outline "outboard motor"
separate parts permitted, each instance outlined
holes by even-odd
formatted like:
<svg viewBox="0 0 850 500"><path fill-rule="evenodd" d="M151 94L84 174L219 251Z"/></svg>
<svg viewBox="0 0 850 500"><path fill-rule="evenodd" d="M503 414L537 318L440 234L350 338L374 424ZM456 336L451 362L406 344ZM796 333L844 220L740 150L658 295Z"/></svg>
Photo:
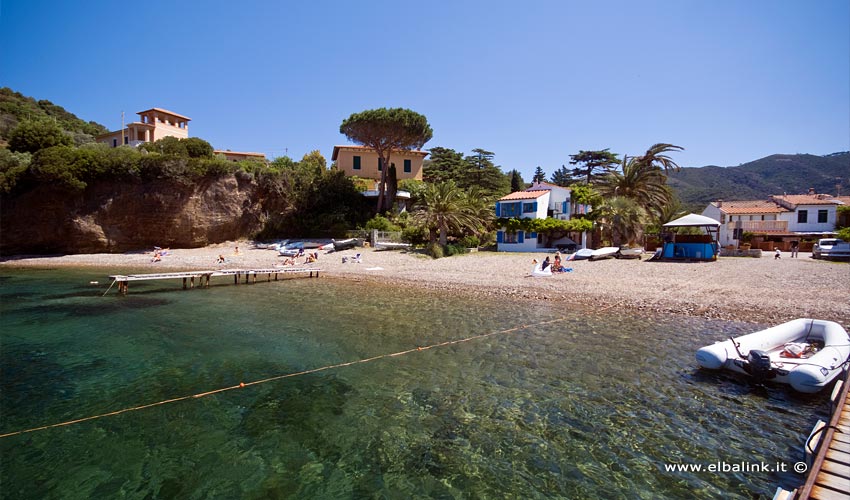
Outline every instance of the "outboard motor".
<svg viewBox="0 0 850 500"><path fill-rule="evenodd" d="M750 350L747 357L747 364L744 369L752 376L758 380L772 379L777 375L772 368L769 356L766 352L758 350Z"/></svg>

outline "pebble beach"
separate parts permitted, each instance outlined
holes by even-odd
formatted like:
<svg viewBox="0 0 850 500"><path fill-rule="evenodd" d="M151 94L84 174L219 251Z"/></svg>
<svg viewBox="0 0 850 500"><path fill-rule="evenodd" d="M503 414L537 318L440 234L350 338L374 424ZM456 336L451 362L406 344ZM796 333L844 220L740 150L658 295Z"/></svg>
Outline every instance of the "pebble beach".
<svg viewBox="0 0 850 500"><path fill-rule="evenodd" d="M770 324L803 317L833 320L850 329L850 263L813 260L808 253L792 259L787 252L778 260L771 254L761 258L739 257L721 257L717 262L648 262L649 253L641 259L564 262L573 271L546 277L531 277L532 259L542 260L545 254L480 252L438 259L433 259L417 251L379 251L364 248L339 252L319 252L319 261L305 266L301 257L296 267L321 268L323 279L340 279L428 289L440 292L509 297L526 300L550 301L554 307L615 307L641 311ZM138 273L241 268L269 268L282 265L284 258L275 251L258 247L251 241L237 241L190 249L169 249L159 262L152 262L152 250L115 254L84 254L53 256L20 256L3 258L0 266L45 268L62 266L103 268L105 277L119 269L132 269ZM343 262L343 257L351 257L361 253L361 263ZM225 264L216 263L220 255L226 258Z"/></svg>

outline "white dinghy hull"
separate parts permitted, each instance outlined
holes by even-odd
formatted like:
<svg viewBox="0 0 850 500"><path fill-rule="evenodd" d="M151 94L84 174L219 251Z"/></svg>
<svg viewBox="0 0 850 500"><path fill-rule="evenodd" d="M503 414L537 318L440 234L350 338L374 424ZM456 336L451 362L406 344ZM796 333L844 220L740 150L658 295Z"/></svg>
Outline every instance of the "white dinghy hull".
<svg viewBox="0 0 850 500"><path fill-rule="evenodd" d="M804 393L814 393L820 391L842 372L850 356L850 335L836 322L801 318L753 333L700 348L695 355L700 367L713 370L724 369L748 375L758 379L788 384L797 391ZM815 353L807 357L785 357L789 345L819 345Z"/></svg>

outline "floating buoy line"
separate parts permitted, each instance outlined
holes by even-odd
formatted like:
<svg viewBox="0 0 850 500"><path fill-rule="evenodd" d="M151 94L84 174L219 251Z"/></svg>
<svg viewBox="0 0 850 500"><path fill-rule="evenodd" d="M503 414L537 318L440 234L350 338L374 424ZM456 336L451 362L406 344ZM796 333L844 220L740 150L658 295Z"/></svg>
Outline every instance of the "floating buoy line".
<svg viewBox="0 0 850 500"><path fill-rule="evenodd" d="M249 382L241 382L235 385L195 394L178 397L81 418L17 431L0 434L0 439L18 435L51 429L122 414L177 402L201 398L228 391L285 379L354 365L367 363L379 360L461 343L502 334L513 333L533 327L543 326L567 320L567 316L528 325L522 325L507 329L480 334L460 339L446 341L425 346L421 346L402 351L346 362L328 365L312 369L289 373ZM621 302L610 305L599 310L601 312L619 305Z"/></svg>
<svg viewBox="0 0 850 500"><path fill-rule="evenodd" d="M421 346L405 350L352 361L333 364L311 369L285 374L248 382L240 382L239 384L190 395L172 398L152 403L135 406L109 412L76 419L48 425L0 434L0 439L18 435L67 426L98 419L183 401L197 399L225 392L294 377L350 366L372 362L387 358L399 357L404 355L471 341L502 334L515 333L529 328L543 326L567 320L567 316L555 319L527 325L522 325L507 329L480 334L460 339L441 342L425 346ZM618 304L614 304L600 310L606 310Z"/></svg>

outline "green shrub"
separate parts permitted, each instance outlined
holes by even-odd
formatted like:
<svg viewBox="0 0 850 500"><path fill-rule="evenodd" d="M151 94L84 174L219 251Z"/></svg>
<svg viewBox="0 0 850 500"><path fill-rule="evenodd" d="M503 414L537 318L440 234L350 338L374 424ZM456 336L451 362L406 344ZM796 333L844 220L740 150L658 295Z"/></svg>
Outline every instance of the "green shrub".
<svg viewBox="0 0 850 500"><path fill-rule="evenodd" d="M394 224L388 219L379 214L368 221L365 226L365 229L369 230L388 231L399 231L402 229L400 227Z"/></svg>
<svg viewBox="0 0 850 500"><path fill-rule="evenodd" d="M462 244L458 243L450 243L452 244L447 244L444 251L446 256L450 256L464 254L469 252L468 248Z"/></svg>
<svg viewBox="0 0 850 500"><path fill-rule="evenodd" d="M846 227L848 228L843 228L838 230L837 233L838 238L839 238L845 241L850 241L850 227Z"/></svg>
<svg viewBox="0 0 850 500"><path fill-rule="evenodd" d="M476 248L480 246L480 241L478 237L474 235L467 235L460 239L459 244L466 248Z"/></svg>
<svg viewBox="0 0 850 500"><path fill-rule="evenodd" d="M402 239L407 242L415 246L420 246L425 244L428 239L428 234L426 228L419 226L407 226L402 231Z"/></svg>
<svg viewBox="0 0 850 500"><path fill-rule="evenodd" d="M444 255L443 247L438 243L434 242L427 245L425 250L426 254L430 256L435 259L442 258Z"/></svg>
<svg viewBox="0 0 850 500"><path fill-rule="evenodd" d="M0 148L0 192L6 193L10 193L27 170L31 161L31 153L16 153L4 148Z"/></svg>

